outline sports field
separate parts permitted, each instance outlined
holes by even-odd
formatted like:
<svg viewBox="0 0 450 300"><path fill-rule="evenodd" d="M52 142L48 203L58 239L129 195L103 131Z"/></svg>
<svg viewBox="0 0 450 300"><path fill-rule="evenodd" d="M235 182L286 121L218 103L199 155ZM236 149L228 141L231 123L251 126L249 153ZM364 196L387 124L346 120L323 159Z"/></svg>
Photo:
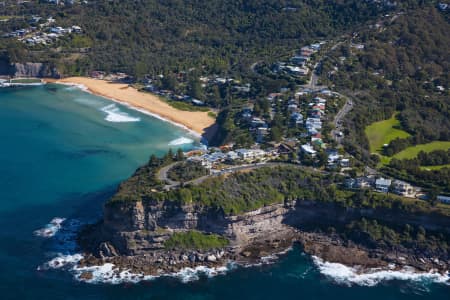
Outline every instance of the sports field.
<svg viewBox="0 0 450 300"><path fill-rule="evenodd" d="M399 129L400 123L394 114L390 119L377 122L373 123L366 127L365 132L368 138L370 146L370 153L377 153L382 155L383 145L388 144L393 140L397 138L405 138L410 136L410 134L403 130Z"/></svg>
<svg viewBox="0 0 450 300"><path fill-rule="evenodd" d="M448 141L435 141L433 142L409 147L398 153L393 156L393 158L400 159L408 159L415 158L418 154L418 153L422 151L425 152L431 152L437 150L445 150L450 149L450 142Z"/></svg>

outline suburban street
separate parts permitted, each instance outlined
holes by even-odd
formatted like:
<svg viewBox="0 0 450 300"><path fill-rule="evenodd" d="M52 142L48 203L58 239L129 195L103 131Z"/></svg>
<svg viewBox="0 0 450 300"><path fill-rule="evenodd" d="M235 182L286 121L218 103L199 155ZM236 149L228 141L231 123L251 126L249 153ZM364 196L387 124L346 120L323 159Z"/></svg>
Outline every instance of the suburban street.
<svg viewBox="0 0 450 300"><path fill-rule="evenodd" d="M343 135L344 125L343 123L344 119L348 113L352 110L353 106L353 101L348 97L338 93L334 93L336 94L345 99L346 99L346 101L343 107L339 111L336 115L333 122L334 126L334 128L331 132L332 138L335 139L338 144L341 144L344 137Z"/></svg>

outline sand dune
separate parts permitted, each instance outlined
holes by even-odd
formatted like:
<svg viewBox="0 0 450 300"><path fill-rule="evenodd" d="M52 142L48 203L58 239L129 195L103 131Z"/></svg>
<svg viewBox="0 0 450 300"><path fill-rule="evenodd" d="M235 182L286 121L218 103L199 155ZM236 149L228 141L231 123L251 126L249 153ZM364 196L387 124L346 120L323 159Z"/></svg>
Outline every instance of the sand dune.
<svg viewBox="0 0 450 300"><path fill-rule="evenodd" d="M88 90L94 94L125 103L137 108L142 109L156 115L173 122L184 126L207 138L210 137L215 120L209 116L207 112L198 112L182 111L172 107L155 95L148 93L139 92L138 90L126 84L116 83L84 77L70 77L57 80L45 80L48 82L84 85Z"/></svg>

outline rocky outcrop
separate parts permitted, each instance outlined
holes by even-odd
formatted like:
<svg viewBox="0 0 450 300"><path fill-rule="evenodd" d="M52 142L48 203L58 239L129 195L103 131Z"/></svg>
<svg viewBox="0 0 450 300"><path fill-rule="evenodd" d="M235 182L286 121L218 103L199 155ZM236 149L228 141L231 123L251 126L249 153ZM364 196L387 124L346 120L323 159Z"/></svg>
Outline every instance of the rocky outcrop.
<svg viewBox="0 0 450 300"><path fill-rule="evenodd" d="M243 214L231 216L194 205L177 205L171 202L139 201L137 202L109 203L105 206L103 221L82 236L81 243L86 251L93 254L86 263L98 264L100 260L114 263L125 268L133 266L139 271L146 269L146 273L177 270L182 267L206 264L213 266L223 264L228 260L243 261L251 261L284 250L295 241L301 242L306 252L333 261L370 267L387 265L387 261L404 263L400 258L405 256L416 257L412 262L419 262L425 270L424 257L416 253L409 253L407 249L398 249L391 255L378 249L369 249L321 234L308 234L304 229L332 226L338 226L363 217L378 219L388 223L420 225L428 229L446 231L450 228L450 219L440 216L400 213L389 210L359 209L346 209L335 204L312 201L296 201L271 205ZM223 249L213 249L202 251L186 251L175 249L165 249L165 242L173 233L188 230L195 230L218 234L229 239L230 245Z"/></svg>
<svg viewBox="0 0 450 300"><path fill-rule="evenodd" d="M45 78L43 77L50 78L60 78L61 76L55 67L50 66L49 64L41 63L36 63L29 62L25 63L14 63L12 66L13 76L18 77L32 77Z"/></svg>
<svg viewBox="0 0 450 300"><path fill-rule="evenodd" d="M145 253L150 249L162 249L165 240L175 231L196 230L218 234L227 237L231 242L231 246L243 248L260 240L271 240L297 229L313 226L334 226L340 224L345 224L362 217L378 219L388 223L418 225L430 230L449 231L450 219L442 216L401 213L386 209L377 210L373 209L347 209L331 203L322 203L314 201L294 201L289 203L270 205L241 215L227 216L218 212L213 212L194 205L177 206L172 203L150 202L144 204L140 202L119 203L106 205L104 211L104 219L101 228L103 238L112 243L119 252L124 255L136 255Z"/></svg>
<svg viewBox="0 0 450 300"><path fill-rule="evenodd" d="M56 68L46 63L35 63L31 62L23 63L10 63L6 61L0 61L0 75L6 76L19 77L47 78L60 78L61 75Z"/></svg>

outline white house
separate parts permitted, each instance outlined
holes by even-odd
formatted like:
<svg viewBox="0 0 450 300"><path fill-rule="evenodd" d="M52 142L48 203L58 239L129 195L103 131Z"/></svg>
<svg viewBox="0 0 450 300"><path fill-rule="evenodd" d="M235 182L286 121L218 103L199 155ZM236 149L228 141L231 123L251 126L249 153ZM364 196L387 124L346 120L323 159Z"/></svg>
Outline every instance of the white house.
<svg viewBox="0 0 450 300"><path fill-rule="evenodd" d="M396 180L393 182L394 192L395 193L402 196L409 197L414 196L414 188L410 184L399 180Z"/></svg>
<svg viewBox="0 0 450 300"><path fill-rule="evenodd" d="M390 187L392 183L393 182L389 179L379 178L375 180L375 187L377 191L386 193L388 192Z"/></svg>
<svg viewBox="0 0 450 300"><path fill-rule="evenodd" d="M312 156L313 158L316 155L317 151L316 152L310 144L305 144L301 146L301 150L305 153Z"/></svg>

